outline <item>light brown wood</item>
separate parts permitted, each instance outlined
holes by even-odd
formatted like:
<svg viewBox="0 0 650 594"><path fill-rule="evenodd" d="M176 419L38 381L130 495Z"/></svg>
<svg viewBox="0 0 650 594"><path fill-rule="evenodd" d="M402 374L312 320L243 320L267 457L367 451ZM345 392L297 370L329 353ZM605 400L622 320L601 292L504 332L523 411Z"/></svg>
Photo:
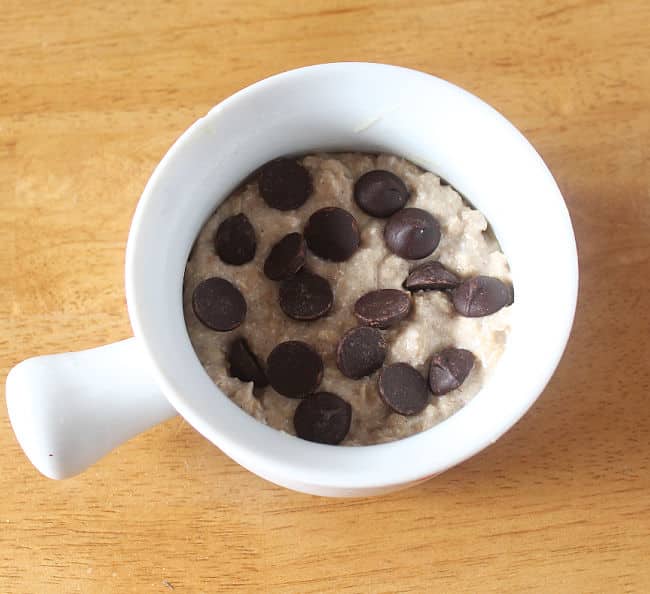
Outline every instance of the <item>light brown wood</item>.
<svg viewBox="0 0 650 594"><path fill-rule="evenodd" d="M94 346L129 336L122 277L124 247L134 206L151 171L175 138L208 108L240 88L269 74L306 64L349 59L396 63L441 75L486 99L525 132L553 170L573 217L580 253L581 292L573 337L557 373L532 411L493 447L444 475L407 491L371 500L328 500L293 493L264 482L225 457L179 418L134 439L79 477L63 482L48 481L31 467L14 439L4 405L0 407L0 593L284 592L645 592L650 591L650 174L648 149L650 145L650 4L642 0L380 2L46 2L4 0L0 22L0 375L26 356Z"/></svg>

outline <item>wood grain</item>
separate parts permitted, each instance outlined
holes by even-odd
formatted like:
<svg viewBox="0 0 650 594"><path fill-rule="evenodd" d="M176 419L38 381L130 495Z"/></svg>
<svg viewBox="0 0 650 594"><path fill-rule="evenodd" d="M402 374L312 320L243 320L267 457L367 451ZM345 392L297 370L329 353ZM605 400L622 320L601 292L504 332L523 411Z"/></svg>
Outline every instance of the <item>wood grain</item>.
<svg viewBox="0 0 650 594"><path fill-rule="evenodd" d="M328 500L293 493L264 482L233 463L178 418L127 443L83 475L64 482L47 481L30 466L13 437L4 407L0 407L0 593L284 592L650 592L650 307L650 109L650 3L638 1L468 0L369 2L74 2L4 0L0 18L0 373L29 355L90 347L129 336L122 277L124 246L136 201L151 171L175 138L208 108L241 87L270 74L301 65L338 60L380 61L418 68L445 77L486 99L525 132L549 164L566 198L574 223L580 252L581 288L575 331L559 370L533 410L494 446L459 467L411 490L372 500Z"/></svg>

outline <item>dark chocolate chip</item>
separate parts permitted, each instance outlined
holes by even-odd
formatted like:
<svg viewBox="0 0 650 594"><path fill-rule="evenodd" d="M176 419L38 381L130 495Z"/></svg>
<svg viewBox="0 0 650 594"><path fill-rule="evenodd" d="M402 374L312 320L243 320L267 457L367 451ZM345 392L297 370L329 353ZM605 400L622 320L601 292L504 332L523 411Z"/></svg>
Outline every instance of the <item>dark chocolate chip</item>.
<svg viewBox="0 0 650 594"><path fill-rule="evenodd" d="M246 302L240 291L228 281L222 278L214 277L205 280L198 284L193 292L192 301L193 310L199 320L208 327L217 331L229 331L239 326L245 318L247 309Z"/></svg>
<svg viewBox="0 0 650 594"><path fill-rule="evenodd" d="M266 259L264 265L264 273L270 280L279 281L288 278L296 273L303 267L305 260L305 242L301 234L294 232L285 236L274 245Z"/></svg>
<svg viewBox="0 0 650 594"><path fill-rule="evenodd" d="M314 320L326 315L330 310L333 304L333 293L328 280L318 275L308 272L303 269L293 276L283 281L279 290L279 304L284 313L292 319L304 321Z"/></svg>
<svg viewBox="0 0 650 594"><path fill-rule="evenodd" d="M464 281L452 291L452 298L455 309L462 315L468 317L480 317L490 315L513 302L513 293L510 287L497 278L486 276L478 276Z"/></svg>
<svg viewBox="0 0 650 594"><path fill-rule="evenodd" d="M254 258L256 250L256 238L254 229L246 215L242 214L238 214L229 217L222 221L217 230L215 236L215 249L217 254L223 262L233 265L241 265L250 261Z"/></svg>
<svg viewBox="0 0 650 594"><path fill-rule="evenodd" d="M285 158L278 158L264 165L259 173L258 185L261 196L270 207L283 211L296 209L303 205L313 192L313 186L311 176L308 170L295 159Z"/></svg>
<svg viewBox="0 0 650 594"><path fill-rule="evenodd" d="M384 368L380 373L378 386L380 395L385 404L394 411L402 415L413 415L422 411L428 403L430 397L426 382L419 372L410 365L403 363L397 363Z"/></svg>
<svg viewBox="0 0 650 594"><path fill-rule="evenodd" d="M294 426L297 436L308 441L332 445L339 444L346 436L350 428L352 411L350 404L335 394L328 392L318 392L301 401L294 414Z"/></svg>
<svg viewBox="0 0 650 594"><path fill-rule="evenodd" d="M354 198L359 207L366 213L375 217L386 218L403 208L409 197L408 189L400 177L388 171L382 170L374 170L366 173L357 180L354 187Z"/></svg>
<svg viewBox="0 0 650 594"><path fill-rule="evenodd" d="M323 361L319 354L309 345L300 341L288 341L279 344L272 350L267 359L267 376L271 385L278 393L291 398L302 398L316 390L322 380L323 372Z"/></svg>
<svg viewBox="0 0 650 594"><path fill-rule="evenodd" d="M399 322L407 316L411 309L411 298L409 293L395 289L381 289L367 293L357 300L354 306L354 313L357 318L362 324L378 328L385 329Z"/></svg>
<svg viewBox="0 0 650 594"><path fill-rule="evenodd" d="M474 355L469 350L451 347L443 350L433 355L430 363L429 376L429 386L434 395L440 396L458 388L465 380L473 367L475 359Z"/></svg>
<svg viewBox="0 0 650 594"><path fill-rule="evenodd" d="M405 208L395 213L388 221L384 229L384 236L386 244L392 252L405 259L414 260L421 259L430 255L438 245L441 236L440 227L436 219L427 211L417 208Z"/></svg>
<svg viewBox="0 0 650 594"><path fill-rule="evenodd" d="M343 335L338 344L336 354L337 365L342 374L351 379L358 379L370 375L382 366L385 359L387 346L384 337L378 329L362 326L350 330Z"/></svg>
<svg viewBox="0 0 650 594"><path fill-rule="evenodd" d="M260 388L268 385L267 377L261 364L244 338L239 338L231 343L228 355L230 376L237 378L244 382L253 382L256 388Z"/></svg>
<svg viewBox="0 0 650 594"><path fill-rule="evenodd" d="M334 207L326 207L317 211L310 216L304 231L306 241L309 248L316 255L326 260L341 262L350 258L358 248L360 243L360 236L357 222L351 214L342 208Z"/></svg>
<svg viewBox="0 0 650 594"><path fill-rule="evenodd" d="M460 279L454 274L448 270L439 261L432 261L419 266L411 271L404 283L404 287L410 291L427 290L445 290L452 289L460 284Z"/></svg>

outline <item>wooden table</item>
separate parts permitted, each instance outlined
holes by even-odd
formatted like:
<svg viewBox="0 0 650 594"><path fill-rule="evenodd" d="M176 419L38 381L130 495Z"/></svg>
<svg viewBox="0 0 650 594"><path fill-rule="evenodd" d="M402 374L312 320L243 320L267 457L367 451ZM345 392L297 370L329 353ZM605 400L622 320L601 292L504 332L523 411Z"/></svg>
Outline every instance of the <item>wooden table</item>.
<svg viewBox="0 0 650 594"><path fill-rule="evenodd" d="M214 104L244 86L270 74L306 64L351 59L394 63L433 72L474 92L500 110L528 136L554 172L572 215L580 251L581 291L573 337L555 378L527 416L493 447L442 476L407 491L375 499L329 500L294 493L269 484L237 466L178 417L133 440L75 479L54 483L33 470L14 439L4 406L0 407L0 593L289 592L645 592L650 591L650 167L649 67L650 4L643 1L532 1L350 2L262 2L45 2L5 0L0 16L0 374L29 355L86 348L130 336L122 280L124 247L134 206L152 169L176 137Z"/></svg>

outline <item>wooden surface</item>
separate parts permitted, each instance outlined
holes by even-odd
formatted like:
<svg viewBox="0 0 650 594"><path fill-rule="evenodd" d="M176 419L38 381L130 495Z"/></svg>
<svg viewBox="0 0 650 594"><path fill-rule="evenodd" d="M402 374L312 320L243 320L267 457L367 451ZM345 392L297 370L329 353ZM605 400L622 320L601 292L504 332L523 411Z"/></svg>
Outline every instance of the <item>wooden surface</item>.
<svg viewBox="0 0 650 594"><path fill-rule="evenodd" d="M31 467L14 439L4 406L0 406L0 593L289 592L650 592L650 233L649 106L650 4L641 0L381 2L45 2L4 0L0 18L0 375L26 356L89 347L130 336L122 280L124 246L134 206L153 167L180 133L214 104L244 86L270 74L306 64L351 59L394 63L433 72L483 97L513 121L532 141L554 172L572 215L580 253L581 289L574 334L557 373L534 409L496 445L448 473L411 490L371 500L329 500L293 493L266 483L233 463L178 418L134 439L79 477L63 482L48 481Z"/></svg>

